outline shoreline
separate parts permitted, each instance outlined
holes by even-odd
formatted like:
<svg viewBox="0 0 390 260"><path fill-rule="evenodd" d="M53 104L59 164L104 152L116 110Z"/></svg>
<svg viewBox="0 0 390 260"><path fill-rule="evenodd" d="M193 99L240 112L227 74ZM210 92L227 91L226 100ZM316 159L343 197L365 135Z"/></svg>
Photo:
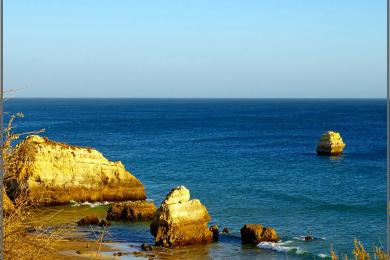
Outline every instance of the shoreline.
<svg viewBox="0 0 390 260"><path fill-rule="evenodd" d="M51 228L65 227L66 232L61 234L61 238L57 240L53 238L53 244L49 244L53 249L48 259L55 257L61 259L88 259L95 257L98 246L101 244L101 249L97 259L141 259L145 258L172 259L179 257L209 257L213 255L219 256L236 252L253 257L259 254L264 257L288 255L292 259L299 259L308 255L325 259L329 258L329 255L318 255L305 251L300 250L296 245L292 247L291 243L303 243L297 239L283 238L278 242L268 244L264 247L260 247L256 245L245 245L241 244L241 237L236 233L226 234L220 233L220 238L218 242L203 244L196 244L185 246L180 246L173 248L155 247L150 251L143 250L141 246L144 243L150 245L151 241L135 239L130 237L124 241L112 240L110 236L104 237L102 243L98 243L93 237L99 235L102 230L102 227L85 228L77 226L73 220L80 218L85 215L92 214L96 214L102 217L105 209L107 205L102 204L94 207L91 205L67 205L67 207L75 209L79 214L73 215L69 218L71 211L64 210L57 214L44 224L46 227ZM126 229L130 228L121 226L133 224L146 230L149 222L135 223L123 221L113 221L111 226L112 230L106 233L115 233L118 229ZM55 207L46 207L46 214L48 211L57 212L61 206ZM44 216L45 212L40 212ZM30 232L30 237L34 234Z"/></svg>
<svg viewBox="0 0 390 260"><path fill-rule="evenodd" d="M217 216L211 223L211 218L198 199L194 200L199 204L196 210L190 207L186 208L182 205L188 202L191 207L189 192L188 197L179 192L181 195L164 204L167 208L174 204L179 204L178 210L183 208L170 216L177 216L178 224L182 219L187 220L183 216L189 212L201 212L196 216L189 214L188 219L199 219L204 232L197 238L193 230L198 230L198 226L194 228L183 225L180 229L173 225L174 232L186 232L186 238L180 237L183 241L164 242L165 238L158 240L156 235L152 232L157 241L151 242L151 238L148 223L126 224L114 223L107 234L99 245L104 247L101 258L114 257L117 249L124 249L125 253L133 253L137 256L152 257L156 255L167 257L184 253L190 256L221 256L225 255L251 256L260 254L265 257L277 255L284 255L304 257L311 255L322 257L329 251L329 241L302 242L293 237L309 235L318 237L328 233L323 231L314 233L305 224L303 229L298 226L293 227L281 221L283 217L279 217L279 221L270 221L270 217L274 218L277 213L272 206L270 211L260 212L269 205L269 200L264 200L257 212L247 212L238 220L228 216L238 216L243 213L237 203L242 204L242 200L235 200L234 196L239 189L233 190L230 196L233 205L229 211L219 210L220 204L216 204L212 199L219 187L213 187L203 198ZM51 177L55 178L55 184L80 186L80 183L88 182L91 186L108 186L110 195L118 191L115 183L123 183L117 175L121 175L125 181L130 181L127 175L132 176L119 161L110 161L97 152L93 152L88 148L65 146L60 143L36 136L26 138L25 143L17 145L18 150L23 156L25 151L35 151L39 156L31 156L31 165L37 165L42 168L37 169L31 166L30 183L36 186L35 191L39 190L38 187L45 187L52 184ZM103 229L87 225L81 229L75 225L81 219L88 216L92 213L95 217L108 219L106 210L110 202L98 197L99 193L94 192L94 198L89 202L76 202L79 195L69 201L73 204L62 204L55 206L50 203L45 206L35 208L37 214L32 216L38 225L35 233L43 237L50 236L50 232L40 232L41 226L45 226L49 231L63 228L66 232L71 230L85 234L80 237L72 235L60 240L64 243L56 249L67 257L91 257L97 248L91 248L85 244L96 244L94 239L98 240L99 234ZM166 249L157 248L147 249L135 243L143 243L161 245L161 240L167 245L184 245L185 243L202 241L212 242L210 232L215 223L236 231L245 223L264 223L281 230L280 239L265 240L256 240L251 247L241 246L241 241L230 236L222 236L221 242L184 248ZM265 185L263 192L268 190L269 198L276 193L283 195L273 200L277 201L288 196L293 197L297 202L295 189L289 194L280 193L280 187L276 186L270 192ZM248 179L250 182L257 179L259 173L249 171ZM259 198L253 194L244 199L253 203L253 197L258 204ZM310 214L311 206L316 198L309 198L307 205ZM63 201L62 194L50 194L56 197L56 201ZM98 171L92 171L86 162L91 163L97 167ZM195 188L195 195L204 194L204 190ZM259 245L257 241L266 241L266 244ZM60 176L73 176L70 180ZM154 195L153 200L159 200L159 196ZM321 159L320 164L325 164L328 162ZM37 199L42 199L42 194L38 194ZM15 162L19 158L15 151ZM67 159L58 162L59 157ZM272 175L280 177L277 171ZM213 224L210 228L204 228L209 224ZM312 161L316 161L318 157L313 157ZM140 210L135 214L139 217ZM162 230L166 227L161 224ZM303 219L298 218L297 223ZM302 201L301 196L297 201ZM306 176L310 179L314 176ZM19 186L24 187L22 182ZM258 186L254 191L259 190ZM184 188L184 186L174 188Z"/></svg>

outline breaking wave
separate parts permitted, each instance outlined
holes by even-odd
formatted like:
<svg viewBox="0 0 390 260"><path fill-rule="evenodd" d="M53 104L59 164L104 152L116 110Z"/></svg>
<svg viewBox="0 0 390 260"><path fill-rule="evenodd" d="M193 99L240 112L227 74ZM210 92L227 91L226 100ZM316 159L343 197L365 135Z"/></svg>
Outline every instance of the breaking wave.
<svg viewBox="0 0 390 260"><path fill-rule="evenodd" d="M316 255L307 251L302 250L300 247L296 246L292 246L290 245L294 242L289 240L288 241L282 242L261 242L256 246L263 249L271 250L280 253L292 253L298 255L302 255L313 258L317 257L326 259L331 257L328 255L320 253Z"/></svg>
<svg viewBox="0 0 390 260"><path fill-rule="evenodd" d="M285 242L259 242L261 243L257 244L257 247L264 249L269 249L278 252L283 252L298 251L299 249L300 248L296 247L285 246L291 243L293 241L287 241Z"/></svg>
<svg viewBox="0 0 390 260"><path fill-rule="evenodd" d="M302 241L306 241L305 238L307 236L296 236L298 237L293 237L293 239ZM313 240L326 240L326 237L312 237Z"/></svg>
<svg viewBox="0 0 390 260"><path fill-rule="evenodd" d="M93 208L98 206L107 205L111 203L107 201L101 202L87 202L89 201L83 202L77 202L72 200L70 201L71 205L71 206L75 207L80 206L91 206L89 207Z"/></svg>

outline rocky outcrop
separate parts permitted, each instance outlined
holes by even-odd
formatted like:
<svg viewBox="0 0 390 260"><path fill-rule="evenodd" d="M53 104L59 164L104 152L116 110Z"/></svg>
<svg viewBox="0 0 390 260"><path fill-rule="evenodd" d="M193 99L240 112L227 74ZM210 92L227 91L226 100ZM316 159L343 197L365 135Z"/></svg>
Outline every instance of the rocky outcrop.
<svg viewBox="0 0 390 260"><path fill-rule="evenodd" d="M257 244L261 242L275 242L279 241L279 238L276 232L273 228L269 227L263 227L262 225L258 224L246 224L240 230L242 242L244 244Z"/></svg>
<svg viewBox="0 0 390 260"><path fill-rule="evenodd" d="M151 221L156 213L156 208L153 202L143 201L135 201L133 202L127 202L115 203L111 205L107 212L107 220L117 220L134 221L132 222L141 221Z"/></svg>
<svg viewBox="0 0 390 260"><path fill-rule="evenodd" d="M208 223L211 219L205 206L197 199L190 200L190 193L188 189L183 186L175 188L168 194L158 210L150 227L150 231L155 238L156 245L168 247L172 247L182 245L201 243L213 242L218 235L218 230L208 228Z"/></svg>
<svg viewBox="0 0 390 260"><path fill-rule="evenodd" d="M35 135L28 137L16 146L9 157L6 174L6 185L12 195L10 198L21 192L26 194L30 203L45 205L65 204L71 201L111 201L142 200L146 199L144 188L142 184L139 180L126 170L121 162L113 162L108 160L99 152L93 149L75 146L53 141Z"/></svg>
<svg viewBox="0 0 390 260"><path fill-rule="evenodd" d="M224 227L222 231L222 233L227 234L231 233L230 232L230 229L226 227Z"/></svg>
<svg viewBox="0 0 390 260"><path fill-rule="evenodd" d="M330 131L328 131L321 136L316 150L317 154L322 155L340 155L343 151L345 144L342 139L340 134L336 132Z"/></svg>
<svg viewBox="0 0 390 260"><path fill-rule="evenodd" d="M90 216L86 216L81 219L78 222L77 220L77 225L81 226L85 226L96 225L104 227L105 226L109 226L109 224L105 219L101 219L101 221L97 216L93 216L94 215Z"/></svg>
<svg viewBox="0 0 390 260"><path fill-rule="evenodd" d="M307 236L304 237L305 242L306 241L310 241L314 239L312 236L307 235Z"/></svg>

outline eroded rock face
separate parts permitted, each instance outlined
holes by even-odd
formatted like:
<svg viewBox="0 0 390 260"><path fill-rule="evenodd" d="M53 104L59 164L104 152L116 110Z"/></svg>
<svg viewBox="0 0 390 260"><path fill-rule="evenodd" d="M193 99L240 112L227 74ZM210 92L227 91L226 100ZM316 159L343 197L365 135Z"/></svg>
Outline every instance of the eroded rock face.
<svg viewBox="0 0 390 260"><path fill-rule="evenodd" d="M9 158L6 173L8 182L4 183L14 196L19 192L26 192L31 203L46 205L64 204L72 201L111 201L142 200L146 199L143 185L139 180L126 170L121 162L113 162L108 160L99 152L93 149L74 146L52 141L35 135L28 137L14 148Z"/></svg>
<svg viewBox="0 0 390 260"><path fill-rule="evenodd" d="M156 245L164 246L167 247L200 243L214 242L218 235L218 230L208 228L208 223L211 219L205 206L197 199L190 200L190 193L188 189L183 186L175 188L168 194L158 210L150 227L150 231L155 238Z"/></svg>
<svg viewBox="0 0 390 260"><path fill-rule="evenodd" d="M109 224L105 219L101 219L101 221L97 216L91 215L84 217L78 221L77 220L77 225L82 226L96 225L104 227L105 226L109 226Z"/></svg>
<svg viewBox="0 0 390 260"><path fill-rule="evenodd" d="M107 220L119 220L132 221L136 222L137 221L151 221L156 213L156 208L153 202L143 201L135 201L133 202L127 202L115 203L111 205L107 212Z"/></svg>
<svg viewBox="0 0 390 260"><path fill-rule="evenodd" d="M342 139L340 134L336 132L330 131L328 131L321 136L316 150L317 154L322 155L340 155L343 151L345 144Z"/></svg>
<svg viewBox="0 0 390 260"><path fill-rule="evenodd" d="M15 211L15 207L11 200L9 198L5 191L3 189L3 213L4 215L8 215Z"/></svg>
<svg viewBox="0 0 390 260"><path fill-rule="evenodd" d="M240 230L242 242L244 244L257 244L261 242L275 242L279 241L278 235L274 229L269 227L263 227L262 225L258 224L246 224Z"/></svg>

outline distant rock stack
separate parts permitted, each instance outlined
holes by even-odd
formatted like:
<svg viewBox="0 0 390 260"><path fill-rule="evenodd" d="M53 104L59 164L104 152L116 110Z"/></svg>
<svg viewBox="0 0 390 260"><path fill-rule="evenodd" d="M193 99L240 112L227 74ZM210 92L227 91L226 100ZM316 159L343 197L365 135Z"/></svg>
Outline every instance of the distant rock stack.
<svg viewBox="0 0 390 260"><path fill-rule="evenodd" d="M338 155L342 154L345 144L342 139L340 134L338 132L328 131L322 135L317 146L316 152L320 155Z"/></svg>
<svg viewBox="0 0 390 260"><path fill-rule="evenodd" d="M87 201L91 202L100 201L114 201L145 200L146 197L143 184L134 176L130 172L126 171L124 165L120 162L112 162L107 159L99 152L90 148L80 147L54 141L35 135L28 137L14 148L8 160L7 169L5 179L5 185L12 201L19 193L27 194L28 203L40 205L47 205L68 204L71 200L80 202Z"/></svg>
<svg viewBox="0 0 390 260"><path fill-rule="evenodd" d="M215 227L209 228L208 223L211 219L205 206L197 199L190 200L190 193L188 189L183 186L180 186L175 188L168 194L158 210L150 227L150 231L155 238L156 245L168 247L200 243L206 243L215 241L218 236L218 231Z"/></svg>

